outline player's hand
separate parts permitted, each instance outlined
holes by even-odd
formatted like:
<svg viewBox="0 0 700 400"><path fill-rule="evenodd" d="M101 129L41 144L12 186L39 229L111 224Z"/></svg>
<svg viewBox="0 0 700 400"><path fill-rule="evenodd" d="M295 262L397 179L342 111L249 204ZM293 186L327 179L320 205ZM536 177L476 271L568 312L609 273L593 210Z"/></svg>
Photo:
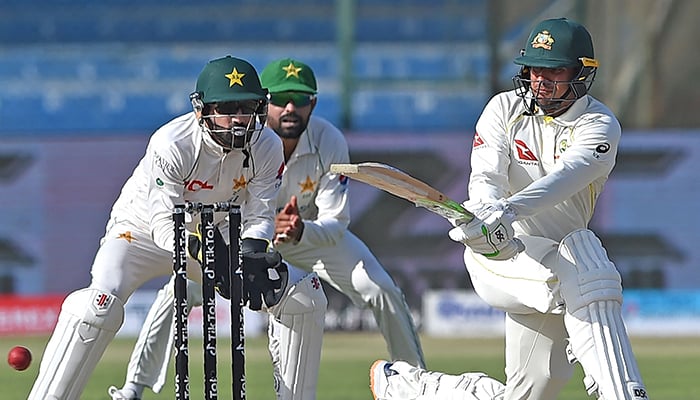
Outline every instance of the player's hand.
<svg viewBox="0 0 700 400"><path fill-rule="evenodd" d="M201 228L200 224L197 224L195 232L188 232L187 241L187 245L188 255L199 262L201 265L202 259L202 239Z"/></svg>
<svg viewBox="0 0 700 400"><path fill-rule="evenodd" d="M230 276L229 249L225 241L218 228L214 229L215 262L214 266L215 272L215 288L224 299L231 299L230 288ZM200 266L203 262L202 247L202 236L200 223L194 232L189 233L188 238L187 250L189 255L200 263Z"/></svg>
<svg viewBox="0 0 700 400"><path fill-rule="evenodd" d="M524 249L523 243L515 237L512 225L515 219L515 215L504 200L500 200L495 203L476 207L470 207L475 216L473 220L467 223L460 221L453 221L456 227L449 231L449 236L452 240L463 243L475 252L483 255L488 258L496 260L506 260L512 258Z"/></svg>
<svg viewBox="0 0 700 400"><path fill-rule="evenodd" d="M254 252L243 252L244 296L244 300L247 300L251 310L258 311L262 309L263 305L268 309L279 303L286 289L288 278L288 268L286 264L282 262L281 256L278 252L252 251Z"/></svg>
<svg viewBox="0 0 700 400"><path fill-rule="evenodd" d="M303 233L304 225L303 221L299 213L296 196L291 196L290 201L286 203L282 210L277 215L275 219L275 238L274 243L277 244L284 242L299 242Z"/></svg>

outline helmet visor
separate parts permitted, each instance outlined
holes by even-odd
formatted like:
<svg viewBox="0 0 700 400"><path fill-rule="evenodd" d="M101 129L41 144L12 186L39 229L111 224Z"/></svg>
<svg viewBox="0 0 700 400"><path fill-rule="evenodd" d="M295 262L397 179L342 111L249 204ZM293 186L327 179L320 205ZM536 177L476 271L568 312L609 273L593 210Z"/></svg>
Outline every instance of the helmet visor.
<svg viewBox="0 0 700 400"><path fill-rule="evenodd" d="M211 104L211 108L216 111L217 114L226 115L233 115L237 114L252 115L257 111L260 104L260 100L245 100L241 101L220 102Z"/></svg>

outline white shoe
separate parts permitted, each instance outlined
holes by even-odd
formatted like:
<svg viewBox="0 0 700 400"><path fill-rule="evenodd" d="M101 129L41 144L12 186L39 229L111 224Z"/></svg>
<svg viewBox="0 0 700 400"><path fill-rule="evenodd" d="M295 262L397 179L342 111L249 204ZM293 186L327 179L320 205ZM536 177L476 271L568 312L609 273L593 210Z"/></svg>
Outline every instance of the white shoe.
<svg viewBox="0 0 700 400"><path fill-rule="evenodd" d="M130 390L127 392L125 392L121 390L114 386L110 386L108 390L108 394L112 397L112 400L142 400L138 397L136 397L136 395Z"/></svg>
<svg viewBox="0 0 700 400"><path fill-rule="evenodd" d="M376 360L370 368L370 388L374 398L374 400L381 400L386 399L389 384L387 378L388 376L397 374L397 372L390 369L393 363L383 360Z"/></svg>
<svg viewBox="0 0 700 400"><path fill-rule="evenodd" d="M370 368L370 388L375 400L405 400L428 399L478 399L503 400L505 385L481 372L465 373L458 375L451 375L439 372L427 371L419 367L413 366L403 361L391 362L377 359Z"/></svg>

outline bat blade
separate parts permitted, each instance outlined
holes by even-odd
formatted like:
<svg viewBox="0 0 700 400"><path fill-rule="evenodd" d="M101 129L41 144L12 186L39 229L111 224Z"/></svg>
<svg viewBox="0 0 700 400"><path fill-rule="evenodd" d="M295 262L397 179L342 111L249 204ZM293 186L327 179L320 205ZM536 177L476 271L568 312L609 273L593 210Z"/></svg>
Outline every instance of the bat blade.
<svg viewBox="0 0 700 400"><path fill-rule="evenodd" d="M466 222L470 221L475 217L459 203L451 199L436 189L424 182L390 165L374 162L366 162L355 164L331 164L330 172L341 174L353 179L367 184L414 203L417 207L422 207L447 219L460 219Z"/></svg>

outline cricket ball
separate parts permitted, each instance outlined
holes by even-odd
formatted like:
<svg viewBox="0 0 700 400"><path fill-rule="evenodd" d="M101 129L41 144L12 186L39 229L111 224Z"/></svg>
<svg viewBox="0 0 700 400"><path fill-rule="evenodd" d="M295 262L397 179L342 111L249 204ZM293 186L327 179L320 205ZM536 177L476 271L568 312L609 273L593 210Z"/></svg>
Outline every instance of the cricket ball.
<svg viewBox="0 0 700 400"><path fill-rule="evenodd" d="M9 365L15 369L15 370L22 371L26 369L30 366L32 360L32 356L30 350L23 346L15 346L9 351L7 359Z"/></svg>

